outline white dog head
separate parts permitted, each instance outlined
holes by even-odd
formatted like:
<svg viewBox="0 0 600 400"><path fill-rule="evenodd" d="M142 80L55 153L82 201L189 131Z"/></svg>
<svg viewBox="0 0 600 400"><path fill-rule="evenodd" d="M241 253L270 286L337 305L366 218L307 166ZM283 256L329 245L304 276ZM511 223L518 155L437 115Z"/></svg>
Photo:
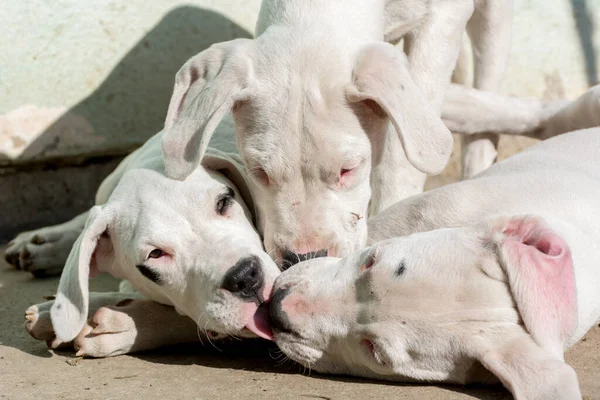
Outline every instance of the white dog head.
<svg viewBox="0 0 600 400"><path fill-rule="evenodd" d="M532 217L501 218L475 227L439 230L382 242L346 259L322 258L300 263L283 273L276 282L270 307L274 334L277 344L291 358L318 371L404 381L440 381L458 383L495 381L493 373L519 398L536 399L571 399L578 393L577 378L573 370L563 362L564 343L573 333L577 324L577 309L572 260L567 244L540 219Z"/></svg>
<svg viewBox="0 0 600 400"><path fill-rule="evenodd" d="M322 37L322 33L299 35L283 30L272 28L255 40L241 39L214 45L191 59L179 71L165 126L166 132L163 142L167 176L182 180L194 169L201 159L215 127L225 114L232 111L236 124L239 148L250 174L253 193L261 213L261 226L265 247L280 262L288 266L304 259L322 255L345 256L366 244L366 217L370 194L369 182L371 167L380 163L384 137L391 123L402 141L408 160L420 171L437 174L443 169L451 153L452 137L437 115L432 110L409 74L406 59L401 51L386 43L367 44L357 51L329 45L344 42Z"/></svg>
<svg viewBox="0 0 600 400"><path fill-rule="evenodd" d="M220 169L198 168L183 181L171 180L152 169L133 169L125 173L106 204L91 209L85 228L77 240L70 254L61 278L55 303L50 312L57 337L67 343L81 331L88 314L88 278L99 272L107 272L131 282L135 289L153 300L174 306L180 314L184 314L196 321L200 329L217 338L231 334L242 336L252 336L251 331L265 338L269 333L261 330L261 313L257 313L258 306L270 297L272 285L280 270L263 250L260 238L252 224L250 214L238 189L242 183L235 184L224 175L224 169L231 169L227 175L232 177L237 173L233 165L222 159L206 157L203 165ZM160 153L153 162L162 163Z"/></svg>

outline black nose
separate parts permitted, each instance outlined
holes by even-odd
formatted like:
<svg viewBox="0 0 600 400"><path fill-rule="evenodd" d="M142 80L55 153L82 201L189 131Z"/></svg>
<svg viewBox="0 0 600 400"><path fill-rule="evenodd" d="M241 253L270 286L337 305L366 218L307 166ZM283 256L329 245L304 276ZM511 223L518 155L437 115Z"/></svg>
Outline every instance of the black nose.
<svg viewBox="0 0 600 400"><path fill-rule="evenodd" d="M255 300L261 303L264 301L261 294L264 283L264 275L261 266L260 260L255 256L251 256L240 259L233 267L231 267L224 278L222 287L227 290L245 300Z"/></svg>
<svg viewBox="0 0 600 400"><path fill-rule="evenodd" d="M315 258L324 257L328 255L328 249L322 249L315 252L311 252L303 254L298 254L285 249L282 252L283 263L282 264L282 269L285 270L294 265L300 262Z"/></svg>
<svg viewBox="0 0 600 400"><path fill-rule="evenodd" d="M270 312L272 328L274 328L279 331L290 332L292 331L291 324L286 313L283 311L281 303L286 296L289 292L289 289L279 289L274 292L269 305L269 312Z"/></svg>

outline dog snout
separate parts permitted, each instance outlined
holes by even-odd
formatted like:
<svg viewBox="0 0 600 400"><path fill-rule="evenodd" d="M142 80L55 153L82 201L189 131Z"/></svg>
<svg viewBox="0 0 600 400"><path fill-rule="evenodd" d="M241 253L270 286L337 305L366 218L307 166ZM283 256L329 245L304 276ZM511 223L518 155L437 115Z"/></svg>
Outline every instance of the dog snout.
<svg viewBox="0 0 600 400"><path fill-rule="evenodd" d="M233 267L231 267L225 276L222 287L237 296L245 300L254 300L261 304L264 300L261 293L264 282L264 275L260 260L255 256L251 256L240 259Z"/></svg>
<svg viewBox="0 0 600 400"><path fill-rule="evenodd" d="M328 249L322 249L317 251L300 254L284 249L282 252L282 258L283 260L282 265L283 271L294 265L300 262L316 258L327 257L328 253Z"/></svg>
<svg viewBox="0 0 600 400"><path fill-rule="evenodd" d="M282 306L282 302L284 298L288 295L290 289L278 289L273 295L270 302L269 307L269 312L270 314L272 327L280 331L287 332L291 332L292 330L291 324L287 315L283 310Z"/></svg>

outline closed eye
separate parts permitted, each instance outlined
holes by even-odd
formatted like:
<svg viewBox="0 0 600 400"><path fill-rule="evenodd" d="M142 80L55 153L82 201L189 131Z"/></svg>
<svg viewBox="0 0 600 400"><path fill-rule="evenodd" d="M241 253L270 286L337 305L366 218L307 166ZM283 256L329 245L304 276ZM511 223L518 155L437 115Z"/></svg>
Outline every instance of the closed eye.
<svg viewBox="0 0 600 400"><path fill-rule="evenodd" d="M352 180L356 174L360 166L362 165L363 161L359 161L361 162L351 164L351 165L344 166L340 169L339 176L339 182L341 186L345 186L349 184Z"/></svg>
<svg viewBox="0 0 600 400"><path fill-rule="evenodd" d="M379 347L369 338L365 338L360 341L360 345L369 356L371 358L378 364L382 365L386 365L386 362L382 359Z"/></svg>
<svg viewBox="0 0 600 400"><path fill-rule="evenodd" d="M220 215L226 215L228 211L234 202L235 194L232 188L228 187L226 192L218 196L216 206L216 212Z"/></svg>
<svg viewBox="0 0 600 400"><path fill-rule="evenodd" d="M250 169L252 176L254 176L262 185L267 186L270 184L270 180L269 176L265 170L261 167L255 167Z"/></svg>
<svg viewBox="0 0 600 400"><path fill-rule="evenodd" d="M377 248L376 248L369 252L370 253L366 256L366 260L361 264L360 268L360 272L362 272L372 268L376 261L378 250Z"/></svg>

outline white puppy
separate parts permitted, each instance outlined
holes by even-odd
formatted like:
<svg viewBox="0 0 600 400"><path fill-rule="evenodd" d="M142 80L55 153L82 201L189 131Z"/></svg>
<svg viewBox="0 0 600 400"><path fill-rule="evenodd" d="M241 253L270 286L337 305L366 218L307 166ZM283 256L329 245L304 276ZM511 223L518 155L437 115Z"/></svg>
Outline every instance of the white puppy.
<svg viewBox="0 0 600 400"><path fill-rule="evenodd" d="M494 166L476 178L441 188L404 200L369 221L370 237L374 241L396 236L410 236L384 241L345 259L321 258L298 264L281 275L276 282L270 308L276 341L287 356L318 371L406 381L436 381L462 383L501 381L517 399L581 399L576 373L564 363L563 351L581 338L600 318L600 254L597 249L600 238L600 128L591 128L552 138Z"/></svg>
<svg viewBox="0 0 600 400"><path fill-rule="evenodd" d="M234 335L251 337L255 334L264 336L255 318L259 305L269 298L271 287L280 270L263 250L260 237L253 225L253 219L257 219L239 158L235 152L235 131L231 121L224 121L199 165L183 182L166 178L160 143L162 133L157 134L142 147L127 157L99 188L95 206L89 212L62 226L51 227L34 234L50 245L52 238L44 238L48 231L56 237L63 237L62 230L69 226L68 237L80 233L68 257L54 301L30 308L27 312L28 330L37 339L52 340L53 347L75 340L81 354L92 356L114 355L154 347L157 342L165 343L159 331L145 337L135 332L165 314L166 327L181 326L169 336L169 329L163 331L173 342L196 336L196 329L212 338ZM129 282L127 293L88 294L88 278L103 271ZM179 317L168 307L141 301L121 303L125 299L141 297L131 293L131 286L146 298L165 305L174 306L178 313L192 319ZM130 323L136 314L144 317L141 325ZM12 246L29 246L30 242L17 240ZM108 305L118 308L99 308ZM86 325L89 317L94 321Z"/></svg>
<svg viewBox="0 0 600 400"><path fill-rule="evenodd" d="M429 1L354 0L349 1L264 0L259 15L255 40L237 40L218 44L190 59L178 74L168 113L163 143L168 177L185 178L201 160L214 128L222 117L232 111L237 126L239 148L251 176L256 202L265 217L261 226L266 249L285 267L307 258L326 255L343 256L363 246L367 240L366 215L374 215L401 199L422 191L426 174L437 174L444 168L452 150L452 137L439 118L444 97L459 51L462 37L468 20L477 56L476 79L478 83L499 81L504 71L510 38L510 1L437 0ZM408 56L384 41L396 42L405 39Z"/></svg>

